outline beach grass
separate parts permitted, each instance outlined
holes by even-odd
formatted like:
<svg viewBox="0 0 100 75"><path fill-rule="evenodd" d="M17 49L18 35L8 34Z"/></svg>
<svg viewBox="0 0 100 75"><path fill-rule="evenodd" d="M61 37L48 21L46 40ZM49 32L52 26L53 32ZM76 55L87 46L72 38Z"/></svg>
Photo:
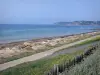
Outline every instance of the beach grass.
<svg viewBox="0 0 100 75"><path fill-rule="evenodd" d="M73 53L66 54L57 56L52 58L48 58L42 59L32 62L24 63L19 65L12 68L10 68L0 72L0 75L44 75L44 73L48 72L54 65L55 64L60 64L64 62L65 61L72 60L74 57L83 53L82 49L81 51L77 51Z"/></svg>
<svg viewBox="0 0 100 75"><path fill-rule="evenodd" d="M97 37L86 41L81 42L73 46L71 46L67 48L77 47L83 45L89 44L94 42L100 41L100 36ZM62 49L59 51L64 50L64 49ZM65 49L66 49L66 48ZM57 52L58 52L58 51Z"/></svg>
<svg viewBox="0 0 100 75"><path fill-rule="evenodd" d="M29 52L20 53L19 55L14 55L13 57L3 58L0 60L0 63L3 63L11 61L24 57L34 54L38 53L43 52L43 51L52 49L56 47L59 47L66 44L66 43L64 44L60 44L53 47L51 46L46 46L46 49L44 50L45 49L38 50L34 52L33 51ZM100 41L100 37L96 37L96 38L91 39L80 43L70 47L70 48L73 47L87 44L92 43L98 41ZM64 50L63 48L62 50ZM67 44L68 44L69 43L67 43Z"/></svg>
<svg viewBox="0 0 100 75"><path fill-rule="evenodd" d="M78 46L91 43L98 41L100 41L100 36L86 41L85 41L78 44L75 45Z"/></svg>
<svg viewBox="0 0 100 75"><path fill-rule="evenodd" d="M34 53L32 52L27 52L23 53L18 54L20 55L15 55L11 57L3 58L1 58L0 63L0 64L11 61L21 58L25 57L26 56L32 55Z"/></svg>
<svg viewBox="0 0 100 75"><path fill-rule="evenodd" d="M81 63L76 65L71 69L68 71L62 72L64 73L60 75L100 75L100 49L98 49L94 54L89 56L88 58L84 59L85 60Z"/></svg>
<svg viewBox="0 0 100 75"><path fill-rule="evenodd" d="M71 60L76 56L82 54L83 52L84 51L80 50L79 51L72 53L61 55L51 58L42 59L32 62L24 63L19 65L5 70L0 72L0 75L44 75L44 73L47 73L54 65L55 64L60 64L64 62L65 61ZM82 42L79 44L76 45L78 46L90 43L98 41L100 41L100 37L96 37L96 38L83 42Z"/></svg>

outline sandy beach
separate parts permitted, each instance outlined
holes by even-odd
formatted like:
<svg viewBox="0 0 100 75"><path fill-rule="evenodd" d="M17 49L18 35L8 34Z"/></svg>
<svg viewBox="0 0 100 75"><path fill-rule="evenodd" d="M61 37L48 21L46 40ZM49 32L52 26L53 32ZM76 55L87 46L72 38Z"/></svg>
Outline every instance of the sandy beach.
<svg viewBox="0 0 100 75"><path fill-rule="evenodd" d="M65 54L68 53L72 53L78 51L82 51L86 52L84 51L88 50L83 48L88 48L90 46L95 44L95 45L99 43L100 42L97 42L90 44L79 46L73 48L75 49L71 48L69 48L76 45L82 42L87 41L88 41L95 38L100 37L100 35L97 35L89 38L87 38L83 40L78 41L68 44L63 45L58 47L56 47L47 51L42 52L35 54L25 57L15 60L3 63L4 64L0 64L0 71L7 69L11 67L18 66L16 65L22 64L28 62L34 61L44 58L48 58L49 56L49 58L54 56L54 57L58 55L63 54L61 53L59 54L58 52L64 52ZM66 52L63 51L66 50ZM68 48L70 49L67 49Z"/></svg>
<svg viewBox="0 0 100 75"><path fill-rule="evenodd" d="M15 59L24 57L30 55L46 51L51 49L57 47L67 44L77 41L85 39L93 36L100 35L100 31L96 32L92 32L77 34L76 35L62 36L53 37L43 38L37 39L25 41L15 42L3 44L0 44L0 63L1 63ZM9 59L11 60L8 60Z"/></svg>

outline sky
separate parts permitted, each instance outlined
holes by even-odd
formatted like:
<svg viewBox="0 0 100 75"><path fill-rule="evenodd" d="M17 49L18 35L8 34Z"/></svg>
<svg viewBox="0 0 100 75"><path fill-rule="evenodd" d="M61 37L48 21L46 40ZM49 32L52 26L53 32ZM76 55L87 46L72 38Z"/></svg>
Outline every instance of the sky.
<svg viewBox="0 0 100 75"><path fill-rule="evenodd" d="M61 21L68 21L85 20L93 20L95 21L100 20L100 0L0 0L0 24L50 24Z"/></svg>

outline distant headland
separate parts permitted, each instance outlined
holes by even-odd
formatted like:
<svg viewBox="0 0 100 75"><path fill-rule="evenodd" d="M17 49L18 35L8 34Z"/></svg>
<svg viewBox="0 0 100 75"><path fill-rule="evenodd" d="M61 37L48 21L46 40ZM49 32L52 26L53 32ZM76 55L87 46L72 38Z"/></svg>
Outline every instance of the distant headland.
<svg viewBox="0 0 100 75"><path fill-rule="evenodd" d="M54 24L63 25L100 25L100 21L74 21L70 22L57 22Z"/></svg>

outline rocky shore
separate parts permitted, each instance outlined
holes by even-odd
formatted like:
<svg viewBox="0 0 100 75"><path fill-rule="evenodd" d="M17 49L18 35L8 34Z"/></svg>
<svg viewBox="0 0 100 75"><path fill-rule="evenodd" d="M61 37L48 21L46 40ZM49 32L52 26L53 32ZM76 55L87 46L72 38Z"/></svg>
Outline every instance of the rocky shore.
<svg viewBox="0 0 100 75"><path fill-rule="evenodd" d="M0 61L1 63L3 59L4 62L6 58L10 58L11 57L12 58L14 56L20 56L25 57L21 54L24 53L32 53L32 54L48 50L52 48L66 44L77 41L77 40L81 40L87 38L97 35L100 35L100 31L96 32L91 32L79 34L66 36L53 37L45 38L38 39L26 41L15 42L11 43L4 44L0 44Z"/></svg>

